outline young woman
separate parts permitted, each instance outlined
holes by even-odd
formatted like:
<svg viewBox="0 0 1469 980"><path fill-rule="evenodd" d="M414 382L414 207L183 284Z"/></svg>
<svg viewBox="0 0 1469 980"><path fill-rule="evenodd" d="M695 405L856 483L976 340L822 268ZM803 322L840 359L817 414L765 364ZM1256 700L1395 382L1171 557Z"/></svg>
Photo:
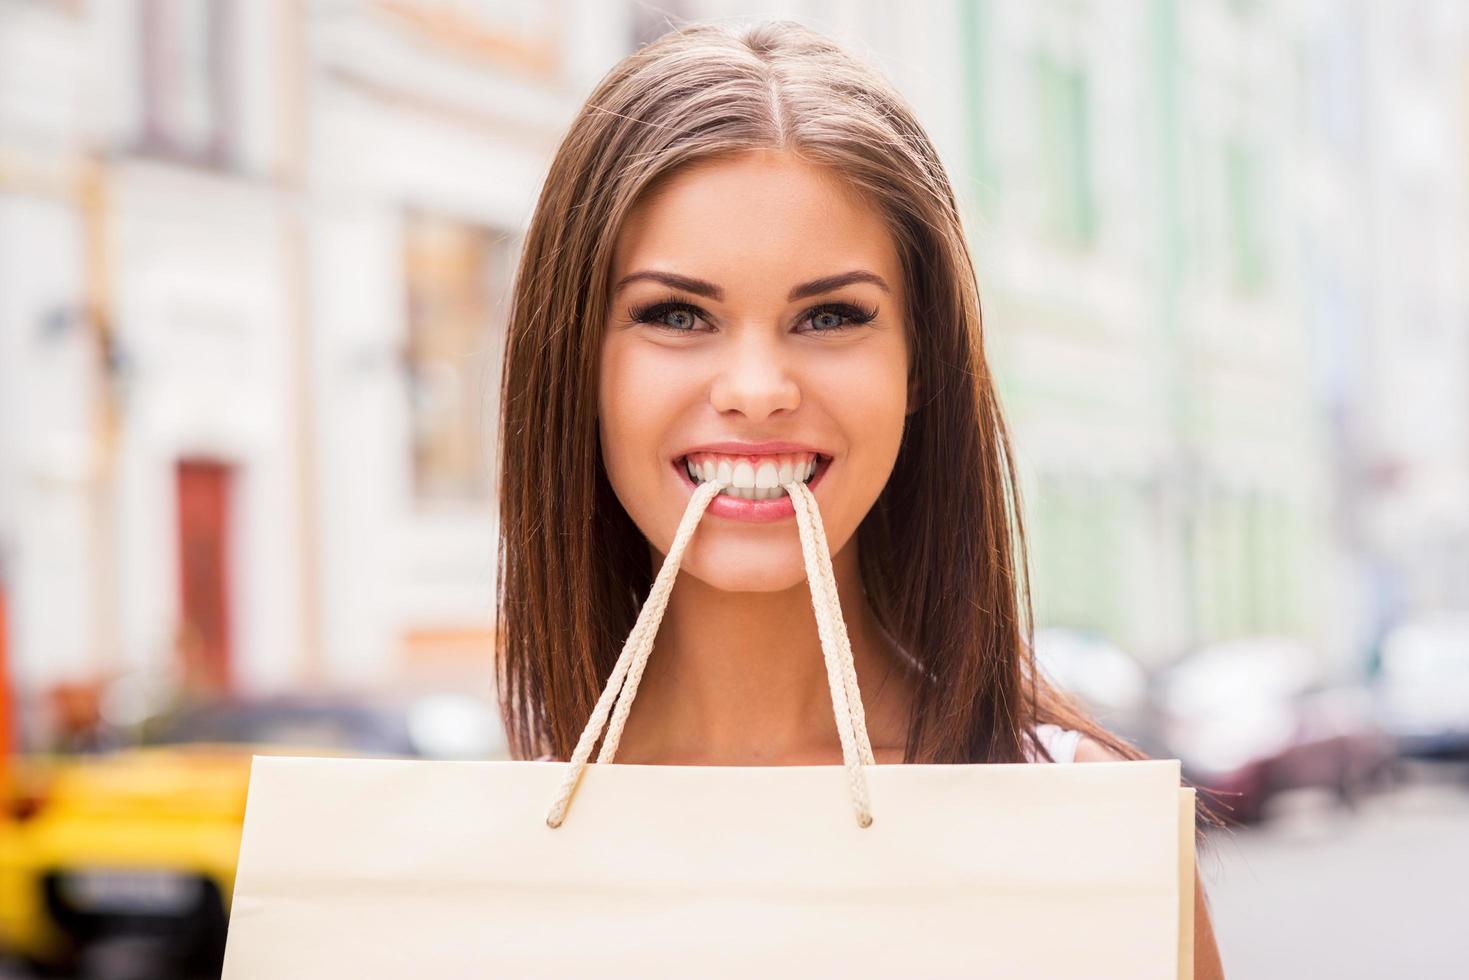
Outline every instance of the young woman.
<svg viewBox="0 0 1469 980"><path fill-rule="evenodd" d="M616 758L648 764L841 764L842 756L791 502L779 485L805 473L823 518L877 763L1067 762L1140 757L1045 683L1033 666L1023 537L1009 443L982 342L977 285L953 191L931 143L905 102L885 81L830 41L791 23L772 23L738 34L707 24L675 32L623 59L590 97L555 156L529 229L513 299L502 392L502 491L498 670L506 722L516 756L568 759L597 700L698 482L734 480L712 503L688 547ZM1202 892L1198 890L1196 977L1222 976Z"/></svg>

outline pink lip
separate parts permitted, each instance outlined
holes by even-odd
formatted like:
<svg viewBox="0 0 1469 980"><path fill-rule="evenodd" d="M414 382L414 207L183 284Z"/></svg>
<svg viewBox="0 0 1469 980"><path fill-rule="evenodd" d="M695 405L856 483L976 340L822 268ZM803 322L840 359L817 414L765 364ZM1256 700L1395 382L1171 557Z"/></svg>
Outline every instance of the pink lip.
<svg viewBox="0 0 1469 980"><path fill-rule="evenodd" d="M767 523L795 517L794 506L788 494L765 500L746 500L720 493L708 504L707 513L715 516L755 523ZM696 488L683 463L684 456L697 452L751 452L747 449L737 450L698 447L673 459L672 465L678 477L691 495ZM830 464L830 457L822 456L818 459L816 471L806 485L814 490L823 477ZM805 447L780 449L759 449L760 453L797 452L818 452ZM754 444L723 443L714 445L747 447ZM765 443L760 446L794 446L789 443Z"/></svg>
<svg viewBox="0 0 1469 980"><path fill-rule="evenodd" d="M832 454L816 447L800 443L785 441L747 442L726 441L698 445L684 448L676 454L676 459L698 453L713 453L731 455L766 455L786 453L813 453L828 457Z"/></svg>

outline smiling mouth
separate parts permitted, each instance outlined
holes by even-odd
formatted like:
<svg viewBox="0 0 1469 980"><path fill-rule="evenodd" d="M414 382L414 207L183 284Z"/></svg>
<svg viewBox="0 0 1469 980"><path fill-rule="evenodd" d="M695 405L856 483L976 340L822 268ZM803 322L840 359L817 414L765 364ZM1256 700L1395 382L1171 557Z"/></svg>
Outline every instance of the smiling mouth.
<svg viewBox="0 0 1469 980"><path fill-rule="evenodd" d="M678 468L695 486L716 479L729 483L719 495L753 501L776 499L788 495L783 485L797 479L811 486L823 474L832 458L816 453L791 454L763 457L725 457L701 453L683 457L675 461Z"/></svg>

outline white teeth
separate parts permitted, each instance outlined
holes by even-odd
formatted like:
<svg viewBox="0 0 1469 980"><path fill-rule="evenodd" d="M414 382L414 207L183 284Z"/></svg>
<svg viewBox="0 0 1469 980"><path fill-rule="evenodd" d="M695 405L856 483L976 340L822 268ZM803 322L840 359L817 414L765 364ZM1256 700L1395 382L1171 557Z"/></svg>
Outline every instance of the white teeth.
<svg viewBox="0 0 1469 980"><path fill-rule="evenodd" d="M741 461L731 466L730 461L706 458L701 464L685 459L686 472L695 484L717 481L725 485L724 494L742 499L757 500L775 499L785 494L784 485L795 479L806 483L813 477L818 464L816 459L804 465L791 459L762 461L756 466L747 461Z"/></svg>

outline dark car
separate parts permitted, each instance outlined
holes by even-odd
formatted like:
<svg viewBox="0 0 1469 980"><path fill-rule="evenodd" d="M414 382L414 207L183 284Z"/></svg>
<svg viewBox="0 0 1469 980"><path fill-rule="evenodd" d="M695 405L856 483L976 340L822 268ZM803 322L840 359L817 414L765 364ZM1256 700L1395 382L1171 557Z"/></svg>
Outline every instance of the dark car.
<svg viewBox="0 0 1469 980"><path fill-rule="evenodd" d="M1154 682L1154 698L1161 720L1162 736L1170 752L1182 761L1186 776L1200 787L1217 813L1229 820L1246 824L1261 819L1266 803L1281 791L1309 787L1326 787L1348 801L1389 774L1395 755L1391 740L1377 723L1370 694L1362 684L1324 682L1317 660L1305 645L1287 638L1254 638L1209 646L1160 673Z"/></svg>

